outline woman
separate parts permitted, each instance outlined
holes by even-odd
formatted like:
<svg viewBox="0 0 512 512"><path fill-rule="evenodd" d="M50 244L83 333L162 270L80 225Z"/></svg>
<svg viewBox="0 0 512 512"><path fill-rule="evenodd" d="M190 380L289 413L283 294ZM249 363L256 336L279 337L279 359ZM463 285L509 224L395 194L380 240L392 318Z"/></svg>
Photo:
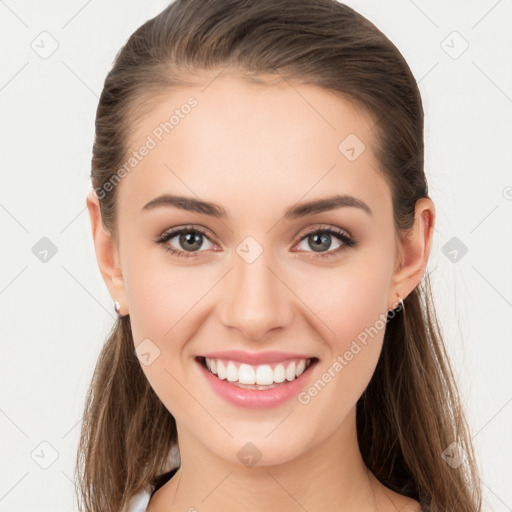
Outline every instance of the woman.
<svg viewBox="0 0 512 512"><path fill-rule="evenodd" d="M429 195L423 165L423 111L418 87L408 66L396 47L370 22L350 8L333 0L177 0L134 32L119 54L106 80L98 106L91 175L93 188L87 199L98 263L119 317L101 353L87 399L77 462L78 488L83 510L176 511L298 511L479 511L481 506L477 470L468 429L436 319L426 270L435 222L435 207Z"/></svg>

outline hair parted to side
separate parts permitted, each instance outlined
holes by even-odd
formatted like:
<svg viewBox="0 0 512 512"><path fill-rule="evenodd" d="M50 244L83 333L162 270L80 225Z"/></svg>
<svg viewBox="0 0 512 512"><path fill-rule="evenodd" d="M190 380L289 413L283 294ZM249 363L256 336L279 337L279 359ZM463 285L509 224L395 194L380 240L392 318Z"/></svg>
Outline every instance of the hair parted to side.
<svg viewBox="0 0 512 512"><path fill-rule="evenodd" d="M174 86L195 85L204 71L232 70L254 83L292 82L316 85L342 97L369 113L374 121L377 147L373 148L392 193L395 229L398 237L413 226L416 200L428 196L423 157L423 109L418 86L405 60L393 43L368 20L346 5L333 0L177 0L137 29L119 52L106 79L97 109L91 175L94 190L102 188L126 159L132 127L139 114ZM365 464L385 486L421 502L425 511L476 512L481 510L481 491L471 438L433 305L428 274L404 301L405 308L388 320L381 356L370 383L357 403L358 442ZM176 422L149 385L134 351L129 315L116 322L101 351L87 395L75 471L80 510L88 512L124 511L131 497L169 468L169 452L177 443ZM103 225L116 239L116 187L99 197ZM453 469L441 455L454 441L465 456L463 464Z"/></svg>

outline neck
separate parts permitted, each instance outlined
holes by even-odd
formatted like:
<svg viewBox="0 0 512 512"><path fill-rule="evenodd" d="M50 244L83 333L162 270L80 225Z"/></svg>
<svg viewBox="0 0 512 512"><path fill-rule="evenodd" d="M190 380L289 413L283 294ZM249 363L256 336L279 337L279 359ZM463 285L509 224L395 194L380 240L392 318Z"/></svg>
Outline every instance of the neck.
<svg viewBox="0 0 512 512"><path fill-rule="evenodd" d="M276 512L306 510L310 512L351 511L375 511L375 492L379 484L364 464L358 447L354 408L339 429L330 436L293 459L282 463L263 466L257 464L251 467L233 463L212 452L186 431L182 431L178 434L181 462L180 469L170 481L154 494L147 512L187 510L206 512L222 510L226 512L236 511L255 512L261 511Z"/></svg>

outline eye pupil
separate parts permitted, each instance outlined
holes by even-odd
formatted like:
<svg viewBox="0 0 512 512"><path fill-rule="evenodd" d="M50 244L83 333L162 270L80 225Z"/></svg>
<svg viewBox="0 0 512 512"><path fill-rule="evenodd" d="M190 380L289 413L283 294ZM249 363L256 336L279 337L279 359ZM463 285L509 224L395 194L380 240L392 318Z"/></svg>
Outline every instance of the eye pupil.
<svg viewBox="0 0 512 512"><path fill-rule="evenodd" d="M179 240L182 247L186 247L186 244L196 244L196 247L188 247L193 251L200 249L202 241L202 234L195 232L189 232L181 235Z"/></svg>
<svg viewBox="0 0 512 512"><path fill-rule="evenodd" d="M322 252L317 250L318 248L323 249L321 248L329 250L328 249L330 245L331 237L329 234L322 233L324 234L317 233L310 236L310 240L314 240L312 247L314 251L318 252ZM323 243L323 248L322 246Z"/></svg>

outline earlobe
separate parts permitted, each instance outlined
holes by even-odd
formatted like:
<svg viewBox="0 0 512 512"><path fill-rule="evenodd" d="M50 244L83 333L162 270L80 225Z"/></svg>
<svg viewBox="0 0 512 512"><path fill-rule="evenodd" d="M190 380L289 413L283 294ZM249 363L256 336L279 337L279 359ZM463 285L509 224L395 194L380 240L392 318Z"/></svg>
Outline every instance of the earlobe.
<svg viewBox="0 0 512 512"><path fill-rule="evenodd" d="M86 199L90 220L97 261L99 268L105 283L114 302L118 300L121 308L126 302L124 285L119 260L118 248L114 238L105 228L102 222L99 201L93 189L91 190Z"/></svg>
<svg viewBox="0 0 512 512"><path fill-rule="evenodd" d="M415 220L414 225L410 231L400 241L399 246L401 254L401 264L393 276L388 303L395 303L397 292L404 299L412 292L421 281L425 271L428 261L432 244L435 220L435 207L433 201L428 197L417 200L415 208Z"/></svg>

